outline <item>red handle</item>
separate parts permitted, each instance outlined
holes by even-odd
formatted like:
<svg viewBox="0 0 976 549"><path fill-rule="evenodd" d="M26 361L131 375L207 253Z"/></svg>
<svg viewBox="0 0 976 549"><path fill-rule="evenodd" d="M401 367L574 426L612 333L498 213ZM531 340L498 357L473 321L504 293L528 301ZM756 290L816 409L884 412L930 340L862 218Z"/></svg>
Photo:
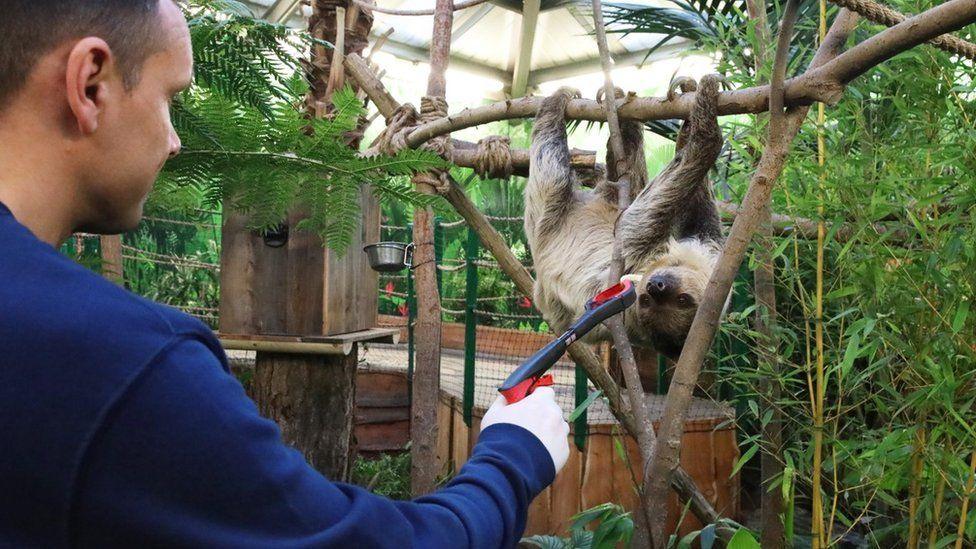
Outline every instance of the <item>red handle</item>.
<svg viewBox="0 0 976 549"><path fill-rule="evenodd" d="M524 380L508 390L501 391L501 393L509 404L513 404L522 400L534 391L537 387L550 386L554 385L554 380L552 374L546 374L540 377L531 377Z"/></svg>

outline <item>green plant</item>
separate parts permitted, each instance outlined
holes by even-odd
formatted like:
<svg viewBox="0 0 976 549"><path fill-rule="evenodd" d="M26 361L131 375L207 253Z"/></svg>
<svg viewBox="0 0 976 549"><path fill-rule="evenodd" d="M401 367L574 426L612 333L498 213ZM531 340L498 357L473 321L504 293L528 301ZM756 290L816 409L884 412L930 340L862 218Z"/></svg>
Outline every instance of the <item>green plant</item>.
<svg viewBox="0 0 976 549"><path fill-rule="evenodd" d="M299 56L306 52L311 39L303 34L250 17L242 5L229 0L195 1L186 8L194 48L195 84L173 103L173 122L184 143L182 154L166 164L152 198L153 203L176 211L189 205L220 206L226 198L232 207L248 214L251 229L266 230L280 223L296 207L308 215L293 229L315 231L329 246L341 252L348 244L360 216L360 195L368 189L382 199L427 205L437 200L414 191L406 177L416 172L446 165L442 160L427 151L405 150L395 156L363 157L347 143L366 113L363 104L349 88L337 91L332 98L334 107L326 119L310 119L298 108L308 88L300 69Z"/></svg>
<svg viewBox="0 0 976 549"><path fill-rule="evenodd" d="M778 370L763 365L752 349L767 343L750 325L754 310L749 285L737 285L736 297L744 295L749 303L724 321L713 372L737 403L743 476L760 452L771 450L759 434L778 408L784 417L785 447L776 454L786 465L784 474L755 489L782 493L787 503L787 530L791 543L810 543L810 526L799 518L812 516L814 434L822 434L822 528L828 543L883 547L919 543L971 545L976 535L976 517L961 512L973 478L971 459L976 442L973 390L976 386L973 297L976 286L976 182L970 174L976 173L976 91L970 62L924 45L898 56L850 84L842 101L826 110L825 124L807 119L795 143L786 169L772 196L774 212L826 223L823 269L818 269L816 244L796 230L756 242L773 253L776 269ZM722 52L719 68L738 88L758 83L750 54L759 46L750 25L728 25L721 21L734 13L707 15L695 40L705 51ZM731 199L741 198L761 147L755 119L732 117L723 121L733 155L727 158L727 183ZM824 429L815 426L816 380L816 280L823 279ZM815 44L816 15L801 18L795 43ZM903 13L915 13L939 3L933 0L894 0L890 5ZM647 17L630 32L649 32L670 20ZM879 29L876 25L862 22L851 41L861 42ZM795 50L792 67L805 66L811 49ZM771 381L782 387L782 396L774 400L764 389ZM823 135L826 157L818 163L818 132ZM778 21L778 3L769 1L771 25ZM958 34L969 41L976 35L971 25Z"/></svg>
<svg viewBox="0 0 976 549"><path fill-rule="evenodd" d="M539 535L523 538L522 543L545 549L609 549L621 546L628 546L634 530L634 525L630 514L617 504L605 503L584 511L574 516L570 529L570 535L567 539L556 536ZM586 528L596 521L593 529Z"/></svg>
<svg viewBox="0 0 976 549"><path fill-rule="evenodd" d="M409 452L394 454L383 454L374 459L358 457L353 466L352 482L362 486L377 494L396 499L404 500L411 498L410 487L410 456Z"/></svg>
<svg viewBox="0 0 976 549"><path fill-rule="evenodd" d="M752 532L734 521L722 518L719 522L707 525L699 530L690 532L679 539L675 534L671 536L667 546L679 549L690 549L693 543L697 540L701 549L711 549L716 546L719 529L723 529L732 533L724 545L728 549L757 549L761 546L756 540Z"/></svg>

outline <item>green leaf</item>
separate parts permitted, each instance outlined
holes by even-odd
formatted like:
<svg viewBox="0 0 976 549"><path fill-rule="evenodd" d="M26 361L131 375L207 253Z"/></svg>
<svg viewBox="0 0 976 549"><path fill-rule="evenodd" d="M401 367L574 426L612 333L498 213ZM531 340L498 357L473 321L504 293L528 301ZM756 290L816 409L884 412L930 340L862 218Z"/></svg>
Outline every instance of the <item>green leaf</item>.
<svg viewBox="0 0 976 549"><path fill-rule="evenodd" d="M576 546L559 537L548 535L537 535L520 539L520 543L529 545L543 549L576 549Z"/></svg>
<svg viewBox="0 0 976 549"><path fill-rule="evenodd" d="M730 549L760 549L760 545L749 531L744 528L740 528L729 541L727 548Z"/></svg>
<svg viewBox="0 0 976 549"><path fill-rule="evenodd" d="M571 423L577 419L596 399L602 395L602 390L595 390L597 391L590 392L585 400L577 406L569 416L567 421Z"/></svg>
<svg viewBox="0 0 976 549"><path fill-rule="evenodd" d="M736 475L743 465L751 459L756 453L759 449L759 444L752 444L743 454L736 463L729 477Z"/></svg>
<svg viewBox="0 0 976 549"><path fill-rule="evenodd" d="M690 549L692 542L700 535L700 531L692 531L680 539L677 545L677 549Z"/></svg>
<svg viewBox="0 0 976 549"><path fill-rule="evenodd" d="M964 298L959 304L952 322L951 330L954 334L959 332L964 326L970 310L970 301Z"/></svg>

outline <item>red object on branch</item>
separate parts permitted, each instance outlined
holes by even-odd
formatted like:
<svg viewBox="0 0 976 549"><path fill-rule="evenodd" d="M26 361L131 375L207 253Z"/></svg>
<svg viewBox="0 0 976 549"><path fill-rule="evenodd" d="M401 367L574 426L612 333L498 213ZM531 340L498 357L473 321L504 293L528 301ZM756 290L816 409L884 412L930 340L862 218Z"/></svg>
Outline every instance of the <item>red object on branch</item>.
<svg viewBox="0 0 976 549"><path fill-rule="evenodd" d="M529 309L527 308L532 308L533 305L531 300L527 297L522 296L517 302L517 303L519 307Z"/></svg>

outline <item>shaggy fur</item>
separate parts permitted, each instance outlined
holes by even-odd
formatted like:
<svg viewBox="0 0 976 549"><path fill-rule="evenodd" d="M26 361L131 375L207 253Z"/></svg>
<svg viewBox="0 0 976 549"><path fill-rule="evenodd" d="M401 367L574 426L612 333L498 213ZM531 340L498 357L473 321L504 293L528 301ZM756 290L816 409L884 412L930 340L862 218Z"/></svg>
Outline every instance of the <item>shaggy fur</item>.
<svg viewBox="0 0 976 549"><path fill-rule="evenodd" d="M636 175L632 190L633 204L619 217L615 186L603 180L591 191L584 190L570 165L565 126L565 105L579 93L565 88L545 100L536 118L532 139L530 173L526 191L525 229L536 269L535 299L538 306L552 321L556 330L563 330L583 312L585 302L605 286L613 248L615 225L619 219L626 273L638 283L639 304L626 312L625 321L632 343L652 347L673 358L679 354L723 242L719 216L706 177L717 158L723 141L715 116L720 77L708 76L702 79L691 115L680 130L675 157L650 184L645 185L646 171L643 161L642 124L630 120L622 125L626 157ZM609 334L601 327L591 332L588 341L608 339Z"/></svg>

